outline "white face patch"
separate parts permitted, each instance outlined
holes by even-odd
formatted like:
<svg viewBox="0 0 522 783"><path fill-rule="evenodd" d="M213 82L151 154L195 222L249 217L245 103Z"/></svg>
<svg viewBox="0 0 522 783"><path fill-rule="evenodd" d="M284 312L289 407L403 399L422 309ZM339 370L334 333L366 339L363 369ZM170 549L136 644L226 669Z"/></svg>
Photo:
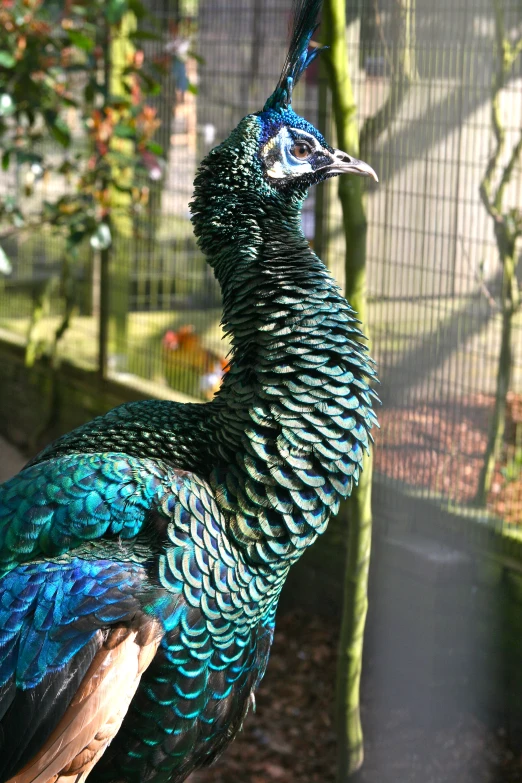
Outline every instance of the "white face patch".
<svg viewBox="0 0 522 783"><path fill-rule="evenodd" d="M289 129L284 125L279 131L276 136L270 139L261 150L261 157L264 162L267 176L274 179L294 178L313 171L312 167L307 159L300 159L290 152L296 147L296 139L303 140L310 148L312 153L322 149L315 137L308 133L299 129Z"/></svg>

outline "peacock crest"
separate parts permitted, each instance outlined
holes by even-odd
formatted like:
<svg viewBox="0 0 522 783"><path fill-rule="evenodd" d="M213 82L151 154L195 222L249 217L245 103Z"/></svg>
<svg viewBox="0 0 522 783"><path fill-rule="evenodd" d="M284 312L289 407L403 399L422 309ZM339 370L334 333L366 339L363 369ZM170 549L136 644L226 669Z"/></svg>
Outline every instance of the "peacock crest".
<svg viewBox="0 0 522 783"><path fill-rule="evenodd" d="M275 110L280 111L291 107L293 89L306 69L313 61L324 47L309 48L312 36L318 26L317 19L323 0L298 0L294 2L293 17L293 27L288 51L278 83L275 90L266 102L263 111Z"/></svg>

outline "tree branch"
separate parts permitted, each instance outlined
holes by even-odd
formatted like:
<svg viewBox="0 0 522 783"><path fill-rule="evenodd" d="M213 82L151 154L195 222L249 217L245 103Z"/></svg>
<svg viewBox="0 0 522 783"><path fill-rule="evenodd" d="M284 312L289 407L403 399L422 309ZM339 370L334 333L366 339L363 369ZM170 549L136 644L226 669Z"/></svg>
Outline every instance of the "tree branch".
<svg viewBox="0 0 522 783"><path fill-rule="evenodd" d="M502 0L493 0L493 5L495 16L495 32L497 52L497 68L492 84L491 107L491 123L496 145L488 161L484 175L481 181L479 190L482 201L486 210L493 220L497 221L501 220L500 209L497 205L497 198L492 196L492 180L497 168L505 143L505 131L501 120L499 100L500 93L504 86L507 73L505 65L505 35L504 12Z"/></svg>
<svg viewBox="0 0 522 783"><path fill-rule="evenodd" d="M511 46L510 56L511 60L511 64L516 60L522 51L522 37L521 35Z"/></svg>
<svg viewBox="0 0 522 783"><path fill-rule="evenodd" d="M393 60L384 33L379 7L379 0L373 0L376 27L383 49L385 58L389 66L391 74L393 72L394 66Z"/></svg>
<svg viewBox="0 0 522 783"><path fill-rule="evenodd" d="M392 9L392 26L395 44L392 57L385 42L381 19L378 9L378 0L374 0L376 24L384 47L386 59L390 67L390 86L388 96L382 107L375 114L364 121L360 134L360 149L363 157L367 154L367 150L372 146L380 135L396 117L406 95L417 76L415 60L415 0L395 0Z"/></svg>
<svg viewBox="0 0 522 783"><path fill-rule="evenodd" d="M496 192L494 199L494 206L497 211L501 211L504 191L510 180L515 166L519 159L522 151L522 130L516 144L512 149L509 160L502 173Z"/></svg>
<svg viewBox="0 0 522 783"><path fill-rule="evenodd" d="M522 231L520 214L516 209L506 210L503 206L505 191L522 150L522 133L510 153L508 161L498 176L498 185L493 196L493 179L497 171L505 143L506 132L501 120L499 96L505 85L515 59L522 50L522 41L511 44L506 34L504 18L504 0L492 0L495 17L496 57L497 65L492 84L491 97L491 114L492 128L496 143L480 185L480 197L488 213L492 217L499 260L502 268L501 309L501 340L497 371L495 400L483 462L478 481L475 503L480 506L486 505L496 464L502 448L505 428L507 395L510 387L513 352L513 317L520 305L520 295L516 272L516 242Z"/></svg>
<svg viewBox="0 0 522 783"><path fill-rule="evenodd" d="M473 266L469 254L466 249L462 236L459 237L461 246L461 250L470 270L473 274L479 286L491 309L498 311L500 308L494 297L491 293L485 282L484 278Z"/></svg>

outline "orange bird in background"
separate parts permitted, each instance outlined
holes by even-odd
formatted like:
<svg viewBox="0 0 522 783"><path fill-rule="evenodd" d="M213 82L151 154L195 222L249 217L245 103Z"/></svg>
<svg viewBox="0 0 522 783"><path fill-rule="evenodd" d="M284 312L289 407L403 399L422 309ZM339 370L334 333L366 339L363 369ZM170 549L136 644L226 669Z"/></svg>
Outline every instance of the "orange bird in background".
<svg viewBox="0 0 522 783"><path fill-rule="evenodd" d="M197 373L200 377L200 389L207 400L211 400L221 385L222 377L228 370L228 364L226 358L205 347L200 336L193 325L182 325L176 330L168 330L162 339L162 343L166 361L171 368L175 363L182 368L187 368Z"/></svg>

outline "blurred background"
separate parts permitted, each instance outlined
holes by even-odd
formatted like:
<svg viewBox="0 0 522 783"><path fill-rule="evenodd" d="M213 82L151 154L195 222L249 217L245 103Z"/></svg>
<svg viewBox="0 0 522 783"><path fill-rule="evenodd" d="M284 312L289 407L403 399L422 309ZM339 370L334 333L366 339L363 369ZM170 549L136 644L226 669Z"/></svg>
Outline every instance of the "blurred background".
<svg viewBox="0 0 522 783"><path fill-rule="evenodd" d="M374 461L374 534L363 699L367 752L361 780L370 783L522 781L522 310L519 306L522 169L522 4L516 0L347 0L347 53L360 129L360 156L376 169L381 182L366 191L368 329L380 376L382 407ZM154 111L154 145L141 152L141 206L131 217L113 217L110 253L102 233L78 245L64 281L63 260L69 250L65 236L45 225L0 235L0 432L28 455L58 434L122 401L152 396L182 401L211 399L226 369L227 343L220 330L221 294L193 238L189 207L197 162L249 112L258 110L275 87L286 49L291 0L146 0L152 16L136 20L124 54L114 49L112 79L117 81L118 57L137 54L163 65L157 78L161 89L147 101ZM298 567L283 597L283 613L256 718L249 717L244 734L213 770L195 775L193 781L334 781L333 691L343 563L343 525L339 522ZM345 274L345 239L334 180L310 193L303 212L304 233L343 287ZM0 196L34 214L73 186L57 165L44 172L37 159L8 159L0 176ZM321 65L316 61L296 90L294 107L335 143L330 97ZM87 157L91 136L73 104L67 110L71 136L67 157ZM32 148L48 162L62 157L44 137ZM58 25L63 10L57 2L49 8ZM86 75L78 68L76 90L84 90Z"/></svg>

